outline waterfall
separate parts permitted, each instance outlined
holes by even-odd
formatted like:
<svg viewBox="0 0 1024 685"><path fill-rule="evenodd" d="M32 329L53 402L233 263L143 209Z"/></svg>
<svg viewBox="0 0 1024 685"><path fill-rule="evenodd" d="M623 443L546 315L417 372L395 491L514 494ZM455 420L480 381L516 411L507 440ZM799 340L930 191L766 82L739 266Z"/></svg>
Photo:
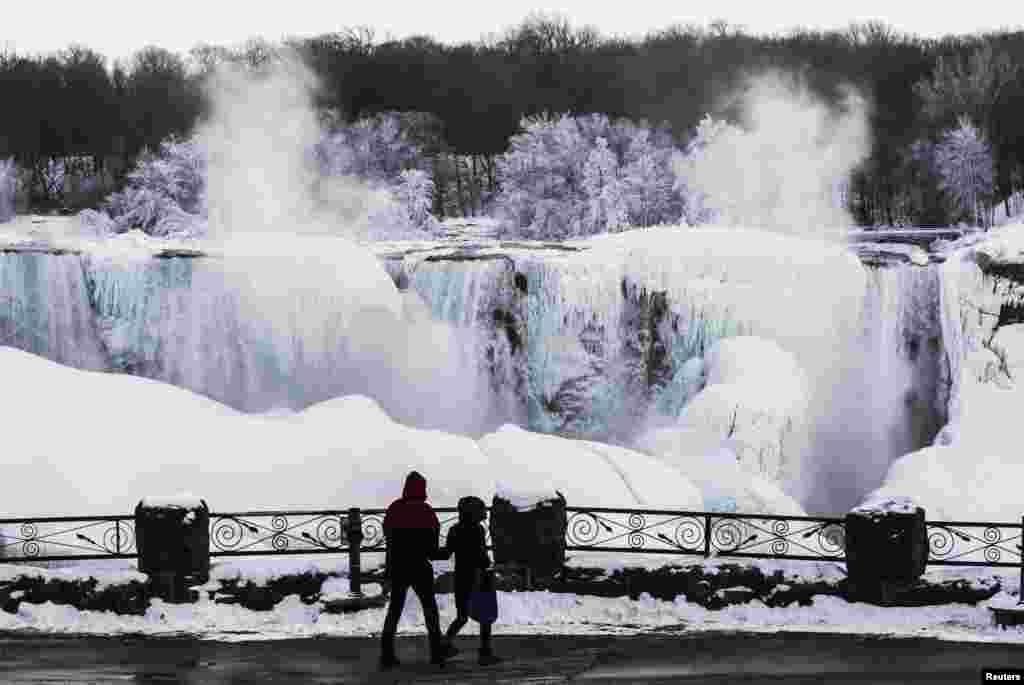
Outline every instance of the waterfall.
<svg viewBox="0 0 1024 685"><path fill-rule="evenodd" d="M476 434L509 421L536 431L623 443L648 421L673 421L705 384L704 355L718 340L744 334L769 338L797 357L813 387L808 445L796 468L807 485L801 495L810 510L836 511L876 485L894 458L929 443L947 420L955 420L965 350L981 338L967 326L974 310L963 306L964 291L979 299L983 280L973 263L867 269L845 250L759 232L708 229L699 231L639 231L554 248L521 244L469 253L423 250L384 258L380 275L406 287L399 301L363 310L360 302L375 300L332 287L340 262L308 263L300 255L284 261L268 256L234 269L224 263L247 257L162 258L10 252L0 257L0 330L5 342L73 366L138 374L175 384L247 411L302 407L343 394L371 394L397 421Z"/></svg>
<svg viewBox="0 0 1024 685"><path fill-rule="evenodd" d="M76 255L53 255L35 252L0 252L0 345L10 345L73 367L94 370L107 369L107 359L96 329L81 261Z"/></svg>

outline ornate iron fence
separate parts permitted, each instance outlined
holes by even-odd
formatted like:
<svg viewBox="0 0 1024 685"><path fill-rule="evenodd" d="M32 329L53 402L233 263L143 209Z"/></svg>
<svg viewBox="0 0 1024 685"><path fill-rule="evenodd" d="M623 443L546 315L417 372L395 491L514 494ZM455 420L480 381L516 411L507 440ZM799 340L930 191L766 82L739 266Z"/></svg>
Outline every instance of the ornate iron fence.
<svg viewBox="0 0 1024 685"><path fill-rule="evenodd" d="M135 558L137 554L134 531L134 515L121 516L73 517L42 517L30 519L0 519L0 562L33 561L60 561L102 559L120 559Z"/></svg>
<svg viewBox="0 0 1024 685"><path fill-rule="evenodd" d="M1024 548L1022 542L1024 531L1024 518L1020 524L989 522L926 522L929 544L929 565L943 566L1024 567Z"/></svg>
<svg viewBox="0 0 1024 685"><path fill-rule="evenodd" d="M785 516L663 510L567 507L566 551L624 554L630 553L845 562L845 526L842 518ZM354 511L360 532L358 553L385 552L382 509L209 513L211 557L354 553L348 519ZM137 557L134 515L0 519L0 562L130 559ZM1024 567L1022 548L1024 519L1019 523L993 522L927 521L930 566ZM455 508L437 508L443 542L447 531L458 519Z"/></svg>
<svg viewBox="0 0 1024 685"><path fill-rule="evenodd" d="M305 511L234 512L228 513L210 512L209 517L210 557L273 556L332 553L341 554L350 552L349 533L346 523L349 510L311 510ZM135 540L135 519L133 515L119 516L10 518L0 520L0 563L113 559L134 559L137 555ZM383 552L386 548L383 533L384 509L359 510L362 534L359 551L363 553ZM455 508L437 508L443 545L447 530L458 520Z"/></svg>
<svg viewBox="0 0 1024 685"><path fill-rule="evenodd" d="M842 519L832 518L651 510L567 507L568 523L566 536L567 550L625 553L652 553L702 556L706 558L717 556L803 560L840 561L844 559L844 525Z"/></svg>

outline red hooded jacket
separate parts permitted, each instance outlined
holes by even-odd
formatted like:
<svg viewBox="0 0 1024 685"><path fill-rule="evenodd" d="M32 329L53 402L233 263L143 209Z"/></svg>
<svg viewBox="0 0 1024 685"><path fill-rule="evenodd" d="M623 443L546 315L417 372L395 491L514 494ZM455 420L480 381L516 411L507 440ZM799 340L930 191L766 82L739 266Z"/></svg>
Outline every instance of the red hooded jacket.
<svg viewBox="0 0 1024 685"><path fill-rule="evenodd" d="M438 556L440 524L435 512L426 501L426 479L415 470L407 475L401 498L391 503L386 512L383 523L383 531L387 541L387 562L389 576L396 570L421 571L429 567L430 560Z"/></svg>

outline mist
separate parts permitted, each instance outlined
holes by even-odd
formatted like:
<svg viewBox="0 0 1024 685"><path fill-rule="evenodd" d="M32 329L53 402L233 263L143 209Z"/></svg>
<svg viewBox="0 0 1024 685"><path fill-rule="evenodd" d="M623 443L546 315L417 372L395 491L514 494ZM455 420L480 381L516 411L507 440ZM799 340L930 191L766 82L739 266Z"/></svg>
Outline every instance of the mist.
<svg viewBox="0 0 1024 685"><path fill-rule="evenodd" d="M900 355L898 294L867 278L853 279L828 269L802 269L799 294L775 294L790 301L792 309L774 327L777 341L796 355L807 376L807 418L793 442L800 445L798 477L784 485L810 512L833 513L850 509L868 492L879 485L891 461L912 449L905 397L912 383L911 367ZM714 225L761 229L798 239L791 248L820 250L822 266L827 263L829 254L845 242L845 231L855 224L843 199L843 189L855 168L869 156L871 144L868 100L850 85L840 89L840 97L830 102L814 94L798 75L775 70L749 76L738 89L721 98L720 109L735 112L736 123L706 121L699 135L705 137L687 158L676 161L676 170L709 213Z"/></svg>
<svg viewBox="0 0 1024 685"><path fill-rule="evenodd" d="M691 191L703 196L704 205L713 211L717 224L765 228L789 234L834 239L855 222L840 200L842 187L856 166L870 154L870 132L867 100L852 87L845 87L838 102L830 105L812 92L799 76L778 71L771 71L748 77L739 89L722 98L722 107L738 113L737 123L721 127L708 143L690 158L676 160L676 170Z"/></svg>
<svg viewBox="0 0 1024 685"><path fill-rule="evenodd" d="M263 338L252 343L272 345L274 358L300 392L291 409L345 394L365 394L376 400L394 419L414 426L480 435L506 417L493 417L487 383L476 365L474 332L409 314L408 300L416 294L400 292L375 256L356 241L366 229L357 218L367 215L367 205L387 200L353 179L336 180L323 177L314 151L324 135L313 100L319 86L311 70L292 54L257 71L226 65L211 76L206 89L211 113L196 133L209 154L207 197L209 217L208 251L220 258L205 260L237 300L241 320L254 321Z"/></svg>

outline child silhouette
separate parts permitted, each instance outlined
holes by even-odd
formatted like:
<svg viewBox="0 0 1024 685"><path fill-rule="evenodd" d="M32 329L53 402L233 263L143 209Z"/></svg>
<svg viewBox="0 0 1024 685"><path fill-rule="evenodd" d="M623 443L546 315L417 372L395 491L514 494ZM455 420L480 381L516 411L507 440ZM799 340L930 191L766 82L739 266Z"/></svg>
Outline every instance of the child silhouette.
<svg viewBox="0 0 1024 685"><path fill-rule="evenodd" d="M454 656L458 651L451 642L465 625L470 617L470 599L475 590L493 590L493 581L488 570L491 564L486 548L485 531L482 524L487 515L486 504L480 498L472 496L461 498L458 503L458 522L448 530L445 551L448 556L455 554L454 587L457 615L446 632L446 656ZM479 663L486 666L497 663L502 660L493 654L491 643L492 621L480 621L480 634Z"/></svg>

